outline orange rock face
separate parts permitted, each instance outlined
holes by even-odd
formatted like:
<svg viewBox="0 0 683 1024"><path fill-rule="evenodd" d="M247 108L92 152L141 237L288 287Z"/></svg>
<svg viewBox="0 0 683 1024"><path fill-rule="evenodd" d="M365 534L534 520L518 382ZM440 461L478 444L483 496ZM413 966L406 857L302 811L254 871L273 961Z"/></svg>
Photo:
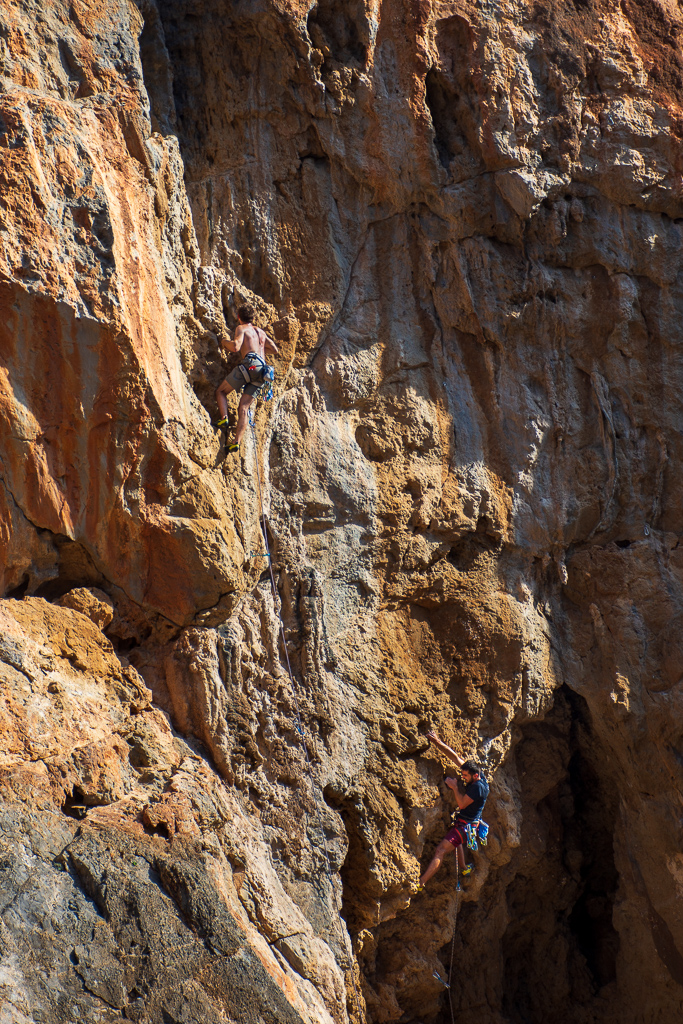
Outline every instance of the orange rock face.
<svg viewBox="0 0 683 1024"><path fill-rule="evenodd" d="M352 1020L500 1024L652 1024L678 1020L683 1008L683 858L679 850L683 711L680 358L683 244L681 15L673 3L498 4L392 0L54 2L39 7L11 1L0 11L0 378L0 573L4 829L3 887L17 899L0 973L0 993L18 1020L61 1021L51 979L62 978L72 1019L157 1021ZM279 344L274 401L259 404L240 456L225 456L213 392L228 367L218 345L245 299ZM482 764L491 782L490 839L462 896L456 896L453 857L415 898L410 893L447 827L452 804L428 729ZM39 938L54 891L60 939L48 951Z"/></svg>
<svg viewBox="0 0 683 1024"><path fill-rule="evenodd" d="M121 4L51 9L33 24L18 5L10 5L3 15L12 44L2 108L3 251L0 258L2 385L3 530L3 581L5 592L19 585L32 590L58 575L60 539L80 545L103 578L120 586L135 600L179 623L224 600L230 609L242 587L241 563L231 554L239 543L229 522L223 522L221 486L196 470L211 468L218 446L184 371L196 356L192 345L206 343L206 332L195 322L191 341L186 327L193 319L189 300L197 258L176 143L150 133L136 38L143 21L133 5Z"/></svg>

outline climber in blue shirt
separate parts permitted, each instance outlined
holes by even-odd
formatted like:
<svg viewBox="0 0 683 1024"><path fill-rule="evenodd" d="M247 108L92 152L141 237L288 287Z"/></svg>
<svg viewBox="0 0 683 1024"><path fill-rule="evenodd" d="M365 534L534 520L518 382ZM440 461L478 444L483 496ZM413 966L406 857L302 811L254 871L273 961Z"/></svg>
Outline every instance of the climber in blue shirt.
<svg viewBox="0 0 683 1024"><path fill-rule="evenodd" d="M438 846L428 867L421 877L417 891L421 891L424 886L440 867L445 855L456 849L461 874L466 877L474 870L474 865L466 865L464 851L467 825L475 825L479 822L489 791L489 785L475 760L462 760L457 753L440 739L433 730L426 734L429 741L454 762L459 771L464 786L464 790L459 787L455 779L447 776L444 781L454 793L458 809L453 818L452 826Z"/></svg>

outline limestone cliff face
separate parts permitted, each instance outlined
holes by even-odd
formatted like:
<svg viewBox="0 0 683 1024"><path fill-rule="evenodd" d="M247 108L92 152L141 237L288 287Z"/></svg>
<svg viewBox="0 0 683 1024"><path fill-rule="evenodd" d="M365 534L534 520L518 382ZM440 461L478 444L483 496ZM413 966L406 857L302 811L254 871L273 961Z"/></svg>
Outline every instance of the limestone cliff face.
<svg viewBox="0 0 683 1024"><path fill-rule="evenodd" d="M409 893L449 821L442 763L423 737L430 725L465 755L479 755L491 780L491 839L459 906L452 1016L485 1024L670 1024L683 1011L683 854L680 847L683 740L681 393L683 210L683 18L670 0L481 3L392 0L129 0L9 1L0 13L0 291L0 520L3 844L0 990L10 1021L347 1021L450 1021L442 977L449 969L456 899L451 865L413 899ZM247 298L280 345L274 401L259 406L242 456L227 456L213 427L213 389L226 371L217 341ZM278 599L271 594L259 517L259 472Z"/></svg>

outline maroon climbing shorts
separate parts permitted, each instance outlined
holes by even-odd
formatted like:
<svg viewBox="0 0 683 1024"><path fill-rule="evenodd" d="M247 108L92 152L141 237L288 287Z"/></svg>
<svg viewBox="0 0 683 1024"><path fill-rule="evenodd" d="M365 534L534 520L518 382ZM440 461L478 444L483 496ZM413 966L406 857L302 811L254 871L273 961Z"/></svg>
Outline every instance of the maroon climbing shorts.
<svg viewBox="0 0 683 1024"><path fill-rule="evenodd" d="M456 848L464 843L464 825L462 828L454 825L448 832L444 838L447 841L452 844L452 846Z"/></svg>

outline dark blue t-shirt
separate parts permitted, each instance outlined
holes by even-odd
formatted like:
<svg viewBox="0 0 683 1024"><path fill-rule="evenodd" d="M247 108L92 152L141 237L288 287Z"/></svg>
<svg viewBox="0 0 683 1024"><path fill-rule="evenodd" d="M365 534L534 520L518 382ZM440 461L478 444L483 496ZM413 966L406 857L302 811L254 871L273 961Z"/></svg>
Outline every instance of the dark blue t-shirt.
<svg viewBox="0 0 683 1024"><path fill-rule="evenodd" d="M480 774L479 779L468 784L465 788L465 795L474 801L461 811L457 812L458 816L467 821L474 821L478 819L482 812L489 793L489 786L484 776Z"/></svg>

